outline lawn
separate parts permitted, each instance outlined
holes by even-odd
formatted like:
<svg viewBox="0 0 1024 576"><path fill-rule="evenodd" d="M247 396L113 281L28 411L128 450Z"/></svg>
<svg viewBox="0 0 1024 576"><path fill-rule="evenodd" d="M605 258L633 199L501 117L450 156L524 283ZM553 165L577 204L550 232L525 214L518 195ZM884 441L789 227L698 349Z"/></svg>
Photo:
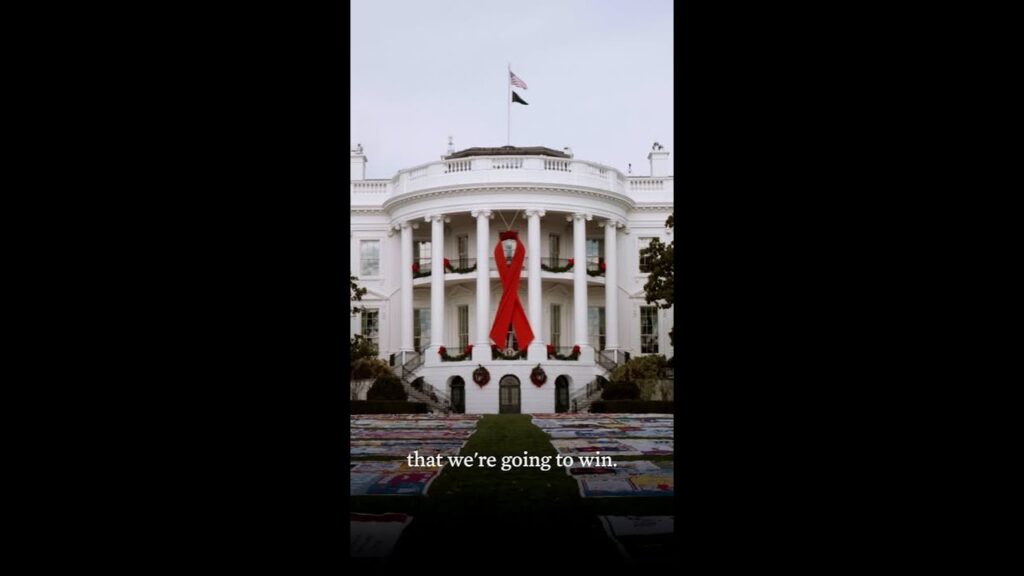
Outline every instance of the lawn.
<svg viewBox="0 0 1024 576"><path fill-rule="evenodd" d="M446 468L430 487L429 497L351 496L352 511L369 513L404 512L414 516L414 521L406 530L395 551L391 563L416 565L427 557L455 555L470 560L500 561L503 565L534 562L538 556L555 557L580 566L608 566L620 563L617 551L595 516L607 514L673 515L672 498L580 498L576 482L554 464L555 450L544 432L532 424L530 415L486 415L479 422L477 430L459 454L497 456L499 467ZM538 468L514 468L505 472L500 470L501 457L507 455L522 456L524 451L531 456L551 456L551 469L546 472ZM480 567L491 570L493 564Z"/></svg>

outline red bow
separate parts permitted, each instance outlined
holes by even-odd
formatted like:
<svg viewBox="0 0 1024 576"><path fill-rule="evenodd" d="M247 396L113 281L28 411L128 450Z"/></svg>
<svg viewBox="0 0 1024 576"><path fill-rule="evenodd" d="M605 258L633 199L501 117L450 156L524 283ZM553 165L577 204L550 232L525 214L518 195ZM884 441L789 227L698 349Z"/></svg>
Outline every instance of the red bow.
<svg viewBox="0 0 1024 576"><path fill-rule="evenodd" d="M528 320L518 296L518 291L523 263L525 258L525 248L514 231L507 231L500 234L500 240L513 239L517 242L511 264L506 264L502 242L498 242L494 252L496 267L503 286L503 291L490 336L494 344L504 343L510 323L518 343L520 352L525 352L534 337Z"/></svg>

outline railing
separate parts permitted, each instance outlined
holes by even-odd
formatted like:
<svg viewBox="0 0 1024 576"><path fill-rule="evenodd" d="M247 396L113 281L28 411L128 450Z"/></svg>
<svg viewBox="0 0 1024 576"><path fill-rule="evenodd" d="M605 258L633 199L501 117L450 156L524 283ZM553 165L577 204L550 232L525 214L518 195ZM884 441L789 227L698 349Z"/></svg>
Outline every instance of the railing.
<svg viewBox="0 0 1024 576"><path fill-rule="evenodd" d="M550 171L570 172L571 170L569 160L544 159L544 169Z"/></svg>
<svg viewBox="0 0 1024 576"><path fill-rule="evenodd" d="M454 273L458 274L475 272L476 268L476 258L461 257L463 258L449 258L448 261L451 268L444 271L447 273Z"/></svg>
<svg viewBox="0 0 1024 576"><path fill-rule="evenodd" d="M423 355L417 352L401 366L401 379L408 395L415 401L423 402L435 410L447 413L452 409L450 399L447 395L420 379L415 377L415 371L423 365Z"/></svg>
<svg viewBox="0 0 1024 576"><path fill-rule="evenodd" d="M351 181L351 190L354 192L371 192L378 193L387 192L390 180L373 181L365 180L363 181Z"/></svg>
<svg viewBox="0 0 1024 576"><path fill-rule="evenodd" d="M615 351L601 350L595 356L595 360L597 364L609 372L610 372L616 368L618 364L615 360L613 353Z"/></svg>
<svg viewBox="0 0 1024 576"><path fill-rule="evenodd" d="M404 379L408 376L412 375L423 363L424 359L422 354L418 352L414 352L411 358L402 365L402 378Z"/></svg>
<svg viewBox="0 0 1024 576"><path fill-rule="evenodd" d="M632 178L628 180L630 189L638 191L659 191L664 189L664 179L634 179Z"/></svg>
<svg viewBox="0 0 1024 576"><path fill-rule="evenodd" d="M576 346L567 346L569 347L561 346L559 347L548 345L547 350L547 360L566 360L577 361L579 357L578 353L573 352L577 350Z"/></svg>
<svg viewBox="0 0 1024 576"><path fill-rule="evenodd" d="M542 271L553 272L567 272L572 270L573 266L568 263L572 259L552 258L541 258L541 267Z"/></svg>
<svg viewBox="0 0 1024 576"><path fill-rule="evenodd" d="M592 401L599 395L602 389L599 383L595 380L588 383L582 388L570 397L570 405L572 413L587 409Z"/></svg>
<svg viewBox="0 0 1024 576"><path fill-rule="evenodd" d="M488 259L490 271L497 271L496 263L495 259L492 257ZM529 258L524 256L523 261L523 270L524 272L528 270L528 264ZM505 265L511 265L513 259L505 258Z"/></svg>
<svg viewBox="0 0 1024 576"><path fill-rule="evenodd" d="M500 157L498 158L492 158L491 163L492 169L523 169L523 158L505 157Z"/></svg>
<svg viewBox="0 0 1024 576"><path fill-rule="evenodd" d="M412 268L413 274L413 279L430 276L432 271L432 260L422 260L420 261L415 261Z"/></svg>
<svg viewBox="0 0 1024 576"><path fill-rule="evenodd" d="M463 160L458 160L448 161L446 165L445 173L452 173L470 171L472 168L472 161L468 158Z"/></svg>
<svg viewBox="0 0 1024 576"><path fill-rule="evenodd" d="M587 161L543 156L476 156L469 158L462 158L428 163L400 171L394 178L379 183L374 191L390 191L395 195L426 189L439 184L460 183L476 179L456 178L435 184L434 178L471 172L479 174L481 182L504 181L507 177L493 172L514 170L519 173L512 178L529 178L534 174L541 180L549 180L557 183L589 186L624 193L629 189L628 178L614 168ZM360 181L358 185L353 182L353 191L366 187L366 181ZM650 184L639 184L640 188Z"/></svg>
<svg viewBox="0 0 1024 576"><path fill-rule="evenodd" d="M499 360L523 360L527 359L527 352L522 352L512 349L503 349L496 346L492 346L492 352L491 359L496 361Z"/></svg>

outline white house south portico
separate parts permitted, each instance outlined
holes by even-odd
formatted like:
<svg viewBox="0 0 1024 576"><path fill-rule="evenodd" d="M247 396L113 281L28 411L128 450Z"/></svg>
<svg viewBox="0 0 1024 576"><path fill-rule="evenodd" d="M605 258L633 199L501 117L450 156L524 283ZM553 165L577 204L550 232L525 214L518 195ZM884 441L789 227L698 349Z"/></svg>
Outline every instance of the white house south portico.
<svg viewBox="0 0 1024 576"><path fill-rule="evenodd" d="M673 355L668 337L673 316L645 302L639 250L653 238L670 240L664 222L672 211L673 178L668 173L668 153L656 144L649 154L650 176L626 176L614 168L573 158L570 154L542 147L470 148L400 172L389 179L366 180L366 159L361 146L352 151L352 273L367 290L352 329L376 342L380 357L390 362L412 396L436 408L472 413L568 411L592 400L596 382L630 355L653 354Z"/></svg>

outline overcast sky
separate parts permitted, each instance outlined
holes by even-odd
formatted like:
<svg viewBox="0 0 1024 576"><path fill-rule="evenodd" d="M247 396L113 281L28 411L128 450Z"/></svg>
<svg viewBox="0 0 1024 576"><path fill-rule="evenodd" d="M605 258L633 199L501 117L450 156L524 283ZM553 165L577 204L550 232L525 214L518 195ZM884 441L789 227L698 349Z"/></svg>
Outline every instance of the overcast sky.
<svg viewBox="0 0 1024 576"><path fill-rule="evenodd" d="M352 0L351 95L351 146L361 143L368 158L367 178L391 178L398 170L437 160L446 153L448 135L453 136L455 149L506 146L508 106L508 65L529 89L514 89L529 105L513 104L511 111L511 145L521 146L571 147L576 158L601 162L625 172L632 162L634 175L648 175L647 155L656 140L675 157L673 126L673 8L671 0Z"/></svg>

